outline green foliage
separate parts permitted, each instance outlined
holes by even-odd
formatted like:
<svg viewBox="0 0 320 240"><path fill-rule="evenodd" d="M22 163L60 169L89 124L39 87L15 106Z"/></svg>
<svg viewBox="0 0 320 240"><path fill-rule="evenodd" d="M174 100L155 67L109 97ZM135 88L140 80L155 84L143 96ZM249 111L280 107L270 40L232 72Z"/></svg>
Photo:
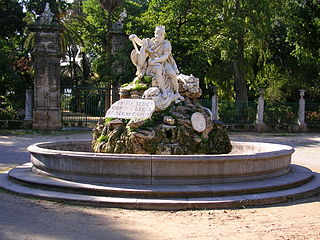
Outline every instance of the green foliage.
<svg viewBox="0 0 320 240"><path fill-rule="evenodd" d="M265 64L262 69L258 72L257 77L257 83L255 83L261 86L266 86L266 93L265 98L270 101L284 101L289 97L291 93L285 88L289 85L292 85L295 81L290 75L286 74L287 73L280 70L282 69L274 64ZM255 86L256 89L260 86Z"/></svg>
<svg viewBox="0 0 320 240"><path fill-rule="evenodd" d="M165 25L167 38L171 41L174 57L181 72L199 77L204 97L210 97L212 84L219 88L218 92L220 100L237 101L241 98L251 101L257 97L257 89L263 85L266 89L266 99L272 101L290 101L297 98L299 89L306 89L306 98L320 103L320 53L319 49L320 35L320 2L316 0L285 0L281 1L269 0L243 0L223 1L199 0L195 1L183 0L125 0L122 6L109 13L101 7L98 0L74 1L72 5L63 0L0 0L1 27L0 32L0 95L6 97L8 104L16 111L23 106L25 88L32 87L33 70L30 66L30 61L26 53L31 51L34 41L34 34L28 32L25 26L34 22L37 15L42 13L45 3L49 2L51 10L57 15L57 19L67 30L60 37L60 44L65 46L70 60L68 66L63 67L61 76L67 85L82 85L89 82L119 85L134 79L135 69L129 57L133 48L129 40L116 54L111 54L111 25L119 19L119 13L126 7L128 16L124 21L124 32L128 35L134 33L141 37L153 37L154 27L158 25ZM75 48L84 56L80 64L75 61ZM148 84L152 79L144 79ZM24 42L25 52L22 48Z"/></svg>
<svg viewBox="0 0 320 240"><path fill-rule="evenodd" d="M98 143L102 142L106 142L107 141L107 137L105 135L101 135L97 140L97 142L100 142Z"/></svg>
<svg viewBox="0 0 320 240"><path fill-rule="evenodd" d="M306 120L307 124L314 125L320 125L320 111L316 112L317 111L310 112L312 111L308 111L306 114Z"/></svg>
<svg viewBox="0 0 320 240"><path fill-rule="evenodd" d="M143 78L143 82L144 81L148 83L151 84L152 80L152 77L150 76L145 75Z"/></svg>
<svg viewBox="0 0 320 240"><path fill-rule="evenodd" d="M13 119L17 117L18 113L24 106L24 97L26 88L30 88L32 84L33 69L30 65L30 60L26 55L26 53L21 50L21 43L23 27L27 24L22 20L25 15L22 10L22 8L18 2L14 0L0 0L0 15L3 16L0 20L1 27L0 34L0 95L1 99L0 108L1 113L0 119Z"/></svg>
<svg viewBox="0 0 320 240"><path fill-rule="evenodd" d="M110 85L128 78L128 76L133 76L133 69L132 64L127 64L130 60L128 57L130 53L128 48L128 44L114 55L111 54L111 37L110 32L112 24L117 20L120 8L112 13L109 13L101 7L98 0L87 0L80 3L74 8L76 13L69 25L71 30L80 34L81 42L77 44L81 45L81 50L85 52L90 60L91 68L93 80L97 82L104 82ZM115 69L120 69L123 71L118 71Z"/></svg>
<svg viewBox="0 0 320 240"><path fill-rule="evenodd" d="M22 32L22 31L26 24L23 20L23 18L25 15L22 10L22 6L19 4L18 0L0 0L0 17L1 15L0 22L0 38L4 38L13 37L15 36L17 32Z"/></svg>
<svg viewBox="0 0 320 240"><path fill-rule="evenodd" d="M182 72L188 74L192 73L201 79L205 79L205 85L201 86L206 97L211 84L219 86L219 98L227 100L235 100L242 90L245 95L245 89L249 90L248 96L250 101L256 97L256 93L259 86L263 85L267 86L267 98L274 99L287 98L291 99L295 97L298 88L307 88L310 95L314 100L319 94L319 22L319 2L315 0L309 1L290 0L282 2L265 0L261 1L248 0L224 1L218 1L214 2L205 0L193 1L150 0L147 8L140 6L144 12L136 11L137 17L131 17L127 24L127 34L135 33L143 37L152 37L155 25L165 25L168 39L172 42L174 56ZM243 79L245 85L235 82ZM134 25L129 21L136 21Z"/></svg>
<svg viewBox="0 0 320 240"><path fill-rule="evenodd" d="M5 106L6 104L7 103L3 102L1 103L0 104L0 119L3 120L12 120L16 118L17 114L17 113L13 108L13 107L9 105L10 106Z"/></svg>
<svg viewBox="0 0 320 240"><path fill-rule="evenodd" d="M145 84L138 84L140 83L136 84L132 87L132 90L146 90L147 89L147 85Z"/></svg>
<svg viewBox="0 0 320 240"><path fill-rule="evenodd" d="M265 106L264 117L264 122L267 124L293 124L297 123L297 111L298 109L297 104L293 104L280 102L267 102Z"/></svg>
<svg viewBox="0 0 320 240"><path fill-rule="evenodd" d="M115 119L113 118L105 118L104 122L105 124L109 123L113 120Z"/></svg>

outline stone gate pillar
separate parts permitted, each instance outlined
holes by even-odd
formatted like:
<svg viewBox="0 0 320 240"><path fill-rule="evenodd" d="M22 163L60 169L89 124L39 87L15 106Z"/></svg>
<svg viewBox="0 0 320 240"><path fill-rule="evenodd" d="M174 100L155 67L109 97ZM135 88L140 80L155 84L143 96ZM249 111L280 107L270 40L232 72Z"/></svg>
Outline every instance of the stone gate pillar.
<svg viewBox="0 0 320 240"><path fill-rule="evenodd" d="M126 10L125 9L120 13L119 18L119 20L114 23L111 27L109 34L110 34L111 44L111 54L115 56L124 46L129 43L128 37L123 31L123 21L127 16ZM116 82L111 85L110 92L110 105L119 100L120 99L119 90L120 86L121 86L120 82ZM121 75L124 71L123 67L123 63L119 62L119 60L115 57L115 59L112 66L112 71L116 73Z"/></svg>
<svg viewBox="0 0 320 240"><path fill-rule="evenodd" d="M117 54L118 51L128 42L128 38L122 31L122 29L113 29L110 31L111 37L111 54L113 55ZM110 98L110 104L112 104L120 99L119 90L120 86L120 82L118 82L111 85ZM116 72L120 75L124 70L122 67L121 63L117 62L117 60L115 60L112 67L112 71Z"/></svg>
<svg viewBox="0 0 320 240"><path fill-rule="evenodd" d="M61 125L60 98L60 60L63 55L59 45L59 34L63 32L64 28L56 23L53 23L53 17L48 6L48 8L42 15L39 22L29 27L31 31L35 32L35 44L33 52L35 74L34 79L34 97L33 120L33 129L50 130L59 129Z"/></svg>

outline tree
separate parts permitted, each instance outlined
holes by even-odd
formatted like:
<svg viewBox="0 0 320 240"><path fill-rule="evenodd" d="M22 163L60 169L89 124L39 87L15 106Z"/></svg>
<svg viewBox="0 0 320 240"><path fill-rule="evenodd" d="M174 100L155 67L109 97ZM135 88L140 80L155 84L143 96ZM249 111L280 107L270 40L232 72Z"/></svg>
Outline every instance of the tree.
<svg viewBox="0 0 320 240"><path fill-rule="evenodd" d="M227 1L219 1L215 6L212 22L208 30L212 35L205 44L211 46L211 51L215 57L210 59L212 68L208 72L207 81L212 82L219 86L221 85L226 92L226 86L219 79L222 70L226 70L224 80L229 79L228 82L231 82L230 76L232 76L233 87L236 102L248 102L248 88L255 87L256 77L259 70L267 60L268 56L268 46L266 42L266 36L271 32L271 23L274 12L276 1L233 0ZM219 59L215 58L220 51ZM220 68L214 65L220 65ZM229 87L229 91L233 89Z"/></svg>
<svg viewBox="0 0 320 240"><path fill-rule="evenodd" d="M297 93L298 87L307 89L308 95L314 100L320 100L320 53L319 48L320 44L320 2L316 0L286 0L287 6L285 13L285 19L283 19L287 29L287 33L285 41L289 44L291 50L290 54L294 59L287 68L291 70L295 82L300 84L295 89Z"/></svg>
<svg viewBox="0 0 320 240"><path fill-rule="evenodd" d="M32 69L30 66L29 61L26 57L26 53L22 50L21 45L22 33L26 23L22 20L25 15L22 10L22 6L15 0L0 0L0 15L3 16L0 20L1 27L0 34L0 109L0 118L4 117L9 118L14 118L17 110L23 108L25 89L31 86L32 82Z"/></svg>
<svg viewBox="0 0 320 240"><path fill-rule="evenodd" d="M318 21L319 11L319 1L307 1L290 0L284 1L275 8L271 23L271 30L265 39L268 48L267 59L261 67L258 73L256 82L266 86L266 98L273 100L284 101L295 101L298 97L299 89L307 89L307 98L319 101L320 85L319 74L320 70L319 63L319 39L320 33Z"/></svg>
<svg viewBox="0 0 320 240"><path fill-rule="evenodd" d="M233 90L237 102L248 102L248 85L251 85L255 77L257 65L262 64L265 59L267 48L264 40L270 29L270 22L274 1L232 0L225 1L193 0L184 1L182 0L173 1L165 0L151 0L148 9L142 16L141 23L145 28L143 33L151 33L155 25L165 25L167 28L167 34L173 45L176 59L183 72L197 74L201 79L206 78L207 85L213 84L217 85L223 89L226 97L231 98Z"/></svg>
<svg viewBox="0 0 320 240"><path fill-rule="evenodd" d="M18 33L20 32L20 34L25 26L25 21L24 23L23 19L25 15L22 10L22 6L19 4L17 0L0 0L0 15L2 16L0 19L1 28L0 31L0 37L3 39L7 39L14 36Z"/></svg>
<svg viewBox="0 0 320 240"><path fill-rule="evenodd" d="M81 35L81 45L80 43L81 50L87 54L91 64L94 78L97 82L103 82L109 85L113 84L116 79L116 75L112 69L114 59L111 53L111 37L110 32L112 24L117 20L120 9L118 7L123 1L101 1L101 6L98 0L88 0L84 2L80 1L81 9L70 24L70 28ZM102 4L104 8L101 7Z"/></svg>

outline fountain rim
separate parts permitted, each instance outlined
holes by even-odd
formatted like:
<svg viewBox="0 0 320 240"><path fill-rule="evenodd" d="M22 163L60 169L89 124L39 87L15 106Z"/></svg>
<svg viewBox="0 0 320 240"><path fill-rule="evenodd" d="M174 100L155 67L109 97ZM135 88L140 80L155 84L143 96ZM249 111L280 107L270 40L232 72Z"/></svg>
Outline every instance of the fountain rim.
<svg viewBox="0 0 320 240"><path fill-rule="evenodd" d="M292 147L284 145L252 142L232 142L234 148L238 151L243 151L248 154L224 154L202 155L159 155L137 154L125 154L103 153L69 151L74 150L82 149L86 151L90 151L90 141L62 141L58 142L51 142L37 143L28 147L33 165L32 172L56 177L64 179L77 179L80 181L94 181L112 183L149 184L202 184L217 183L229 181L237 182L268 178L285 174L290 171L289 165L291 161L291 154L295 151ZM55 147L63 150L54 150Z"/></svg>
<svg viewBox="0 0 320 240"><path fill-rule="evenodd" d="M121 157L129 157L127 158L135 157L139 158L142 157L146 157L156 159L168 158L173 159L181 159L181 158L186 160L190 158L194 159L195 156L200 159L206 159L210 158L221 159L248 159L252 157L257 158L262 157L264 158L270 156L271 157L283 155L291 154L295 152L294 148L288 145L271 143L257 142L235 141L231 141L232 147L237 146L252 147L254 151L254 149L261 149L257 152L248 152L247 154L245 149L243 153L232 153L232 152L224 154L199 154L177 155L167 155L145 154L116 153L101 153L80 151L51 149L46 147L53 146L57 144L70 144L85 143L89 144L92 141L50 141L48 142L41 142L30 145L27 149L29 153L54 154L59 154L71 156L73 155L78 156L82 155L84 157Z"/></svg>

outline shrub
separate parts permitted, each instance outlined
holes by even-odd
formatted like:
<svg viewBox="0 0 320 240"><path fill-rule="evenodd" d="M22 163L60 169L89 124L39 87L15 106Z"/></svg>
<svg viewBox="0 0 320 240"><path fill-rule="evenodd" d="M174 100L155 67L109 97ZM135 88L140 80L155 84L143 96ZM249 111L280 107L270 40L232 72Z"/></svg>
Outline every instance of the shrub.
<svg viewBox="0 0 320 240"><path fill-rule="evenodd" d="M320 112L313 111L311 112L306 112L306 122L309 124L313 124L320 125Z"/></svg>

